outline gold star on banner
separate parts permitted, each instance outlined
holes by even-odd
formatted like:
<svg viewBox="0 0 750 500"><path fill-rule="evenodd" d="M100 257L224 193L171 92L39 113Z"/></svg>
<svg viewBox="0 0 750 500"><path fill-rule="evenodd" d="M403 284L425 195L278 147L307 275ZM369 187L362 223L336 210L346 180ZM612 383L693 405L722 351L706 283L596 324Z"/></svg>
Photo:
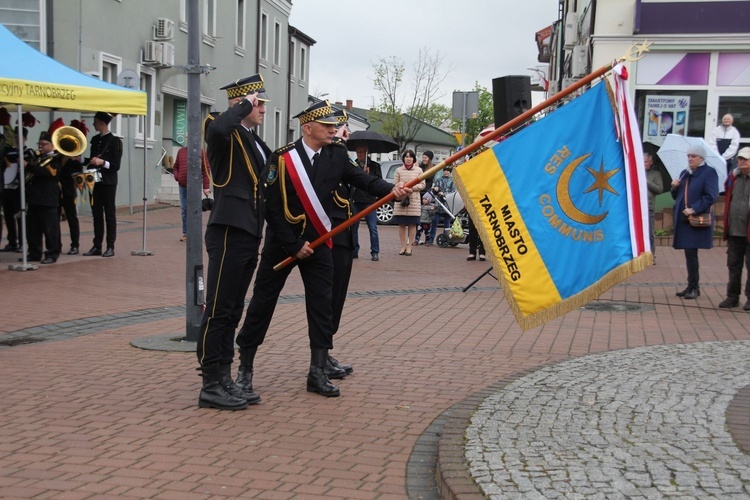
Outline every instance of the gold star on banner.
<svg viewBox="0 0 750 500"><path fill-rule="evenodd" d="M619 168L618 168L604 172L604 163L602 161L598 172L588 167L587 168L594 178L594 183L583 192L585 194L595 190L599 190L599 205L602 206L603 196L603 191L605 190L617 195L619 194L609 185L609 179L618 172Z"/></svg>

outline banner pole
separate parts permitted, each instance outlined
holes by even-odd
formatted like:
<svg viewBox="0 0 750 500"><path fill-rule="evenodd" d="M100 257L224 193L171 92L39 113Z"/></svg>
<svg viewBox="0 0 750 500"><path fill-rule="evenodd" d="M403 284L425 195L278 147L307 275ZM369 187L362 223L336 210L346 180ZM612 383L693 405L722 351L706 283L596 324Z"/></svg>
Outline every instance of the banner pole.
<svg viewBox="0 0 750 500"><path fill-rule="evenodd" d="M476 151L489 141L494 139L511 130L515 127L524 123L536 114L609 72L617 64L627 58L620 58L600 68L577 81L546 100L496 129L492 132L472 143L424 172L417 178L406 183L403 187L411 187L432 176L455 161ZM385 196L310 243L310 248L315 248L334 236L348 228L384 204L396 198L392 192ZM291 255L273 267L276 272L298 259Z"/></svg>

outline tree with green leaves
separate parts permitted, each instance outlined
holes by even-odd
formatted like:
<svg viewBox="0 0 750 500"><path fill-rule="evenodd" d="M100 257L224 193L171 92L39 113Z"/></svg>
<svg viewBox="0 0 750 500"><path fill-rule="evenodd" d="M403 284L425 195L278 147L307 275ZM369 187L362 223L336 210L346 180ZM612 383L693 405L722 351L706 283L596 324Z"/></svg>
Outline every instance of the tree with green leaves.
<svg viewBox="0 0 750 500"><path fill-rule="evenodd" d="M436 101L442 97L440 86L447 77L450 69L443 71L443 56L438 52L432 53L427 47L419 50L417 61L412 69L411 88L404 88L407 71L405 62L395 55L387 59L381 59L373 65L374 75L373 82L375 90L380 91L380 102L375 111L368 114L368 121L379 124L382 132L395 140L399 146L399 153L403 152L408 144L412 142L423 123L432 123L440 118L439 108L435 107Z"/></svg>

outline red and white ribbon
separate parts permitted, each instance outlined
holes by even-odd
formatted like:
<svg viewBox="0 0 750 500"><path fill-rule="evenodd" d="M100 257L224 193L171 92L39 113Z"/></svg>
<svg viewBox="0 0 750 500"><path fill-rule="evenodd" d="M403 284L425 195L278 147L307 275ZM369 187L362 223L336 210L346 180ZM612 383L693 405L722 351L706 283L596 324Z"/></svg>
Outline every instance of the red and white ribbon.
<svg viewBox="0 0 750 500"><path fill-rule="evenodd" d="M618 115L618 129L623 150L625 164L626 182L628 189L628 206L632 249L634 258L646 251L651 251L649 237L649 220L645 170L641 138L629 92L627 70L623 64L617 64L614 68L615 97Z"/></svg>
<svg viewBox="0 0 750 500"><path fill-rule="evenodd" d="M309 220L311 221L313 226L321 236L331 231L331 222L324 210L308 176L298 152L293 149L282 155L286 165L290 178ZM325 244L332 249L332 240L328 239Z"/></svg>

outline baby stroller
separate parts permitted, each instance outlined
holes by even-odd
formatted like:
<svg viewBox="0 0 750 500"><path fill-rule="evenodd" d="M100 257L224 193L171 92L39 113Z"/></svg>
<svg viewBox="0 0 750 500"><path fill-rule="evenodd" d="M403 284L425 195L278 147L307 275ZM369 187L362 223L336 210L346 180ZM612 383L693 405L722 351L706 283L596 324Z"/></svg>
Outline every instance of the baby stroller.
<svg viewBox="0 0 750 500"><path fill-rule="evenodd" d="M449 215L452 225L456 219L459 219L462 229L462 235L458 238L451 229L451 226L445 227L442 233L437 234L435 242L440 248L454 247L460 244L468 243L468 214L458 192L449 193L444 197L434 197L435 203L445 211ZM450 205L453 209L451 211Z"/></svg>

